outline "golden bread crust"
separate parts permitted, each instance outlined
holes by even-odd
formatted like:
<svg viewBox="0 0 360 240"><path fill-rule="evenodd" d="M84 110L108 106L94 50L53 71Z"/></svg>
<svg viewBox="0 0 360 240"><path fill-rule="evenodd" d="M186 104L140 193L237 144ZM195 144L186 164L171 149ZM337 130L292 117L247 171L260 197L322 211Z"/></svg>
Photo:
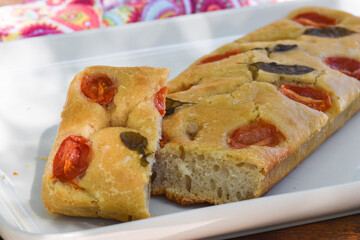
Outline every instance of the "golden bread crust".
<svg viewBox="0 0 360 240"><path fill-rule="evenodd" d="M69 88L66 102L62 114L62 120L59 126L57 137L50 153L43 178L42 193L43 202L50 213L87 217L100 217L126 221L150 217L148 202L149 192L149 181L151 174L151 168L154 161L154 153L157 148L160 135L161 116L154 104L154 95L165 85L169 73L168 69L160 68L140 67L128 68L101 66L93 66L86 69L76 75ZM85 174L74 179L76 184L61 181L53 175L53 161L61 143L70 135L80 136L88 140L91 146L90 157L90 162ZM84 75L97 76L108 76L117 88L117 92L112 102L103 106L87 98L81 91L80 85ZM149 153L147 157L148 166L141 166L141 156L138 152L128 149L120 139L120 133L125 131L138 132L147 139L148 144L146 148Z"/></svg>
<svg viewBox="0 0 360 240"><path fill-rule="evenodd" d="M305 26L291 19L301 13L314 12L335 18L339 26L354 31L359 31L360 19L344 12L318 7L296 9L286 18L257 30L200 58L181 74L168 83L170 91L169 98L193 104L185 104L176 108L174 113L163 119L163 134L167 139L167 144L156 152L157 160L154 166L156 176L152 186L152 194L165 194L169 198L183 204L207 202L217 204L257 197L261 196L299 164L327 138L360 109L360 81L331 68L323 60L329 57L345 57L360 61L359 54L360 35L356 33L337 38L328 38L303 34L311 26ZM235 129L257 122L260 118L276 126L285 137L278 145L272 147L255 145L241 149L234 149L229 143L229 137ZM277 88L283 84L291 84L311 87L329 94L332 104L331 108L323 112L312 109L283 95ZM291 74L284 72L271 72L258 68L258 63L305 67L313 70L299 74ZM208 63L202 63L204 60L234 51L236 54ZM274 51L280 45L293 46L290 51Z"/></svg>

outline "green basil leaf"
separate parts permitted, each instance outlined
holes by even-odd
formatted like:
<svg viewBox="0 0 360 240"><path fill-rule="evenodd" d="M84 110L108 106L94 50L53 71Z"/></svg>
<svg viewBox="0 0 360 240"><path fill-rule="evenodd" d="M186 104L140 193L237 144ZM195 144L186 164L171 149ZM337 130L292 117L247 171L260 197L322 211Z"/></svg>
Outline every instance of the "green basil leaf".
<svg viewBox="0 0 360 240"><path fill-rule="evenodd" d="M310 67L299 65L284 65L278 64L274 62L268 63L261 62L257 62L250 65L256 67L264 71L272 73L287 75L301 75L306 74L315 70L316 69L314 69Z"/></svg>
<svg viewBox="0 0 360 240"><path fill-rule="evenodd" d="M270 48L267 47L263 48L257 47L259 48L254 48L250 50L265 50L269 53L271 53L271 52Z"/></svg>
<svg viewBox="0 0 360 240"><path fill-rule="evenodd" d="M353 31L346 28L340 27L329 27L327 28L309 28L305 30L304 35L308 35L320 37L337 38L344 37L355 33L357 33Z"/></svg>
<svg viewBox="0 0 360 240"><path fill-rule="evenodd" d="M131 150L135 150L140 146L146 147L148 144L148 142L146 138L139 133L130 131L126 132L122 132L120 135L120 137L125 146Z"/></svg>
<svg viewBox="0 0 360 240"><path fill-rule="evenodd" d="M298 45L294 44L295 45L291 45L277 44L279 45L275 45L273 49L273 52L283 52L288 51L294 49L298 47Z"/></svg>
<svg viewBox="0 0 360 240"><path fill-rule="evenodd" d="M194 104L190 102L184 102L177 100L172 99L167 97L166 100L166 111L165 116L166 116L170 115L174 113L176 108L181 106L185 104Z"/></svg>
<svg viewBox="0 0 360 240"><path fill-rule="evenodd" d="M254 48L250 50L266 50L268 53L269 54L273 52L283 52L288 51L294 49L298 47L298 45L294 44L295 45L290 45L278 44L277 46L276 44L272 50L271 49L267 47L263 48Z"/></svg>
<svg viewBox="0 0 360 240"><path fill-rule="evenodd" d="M140 158L140 162L141 166L145 167L148 166L149 162L148 163L147 157L149 154L150 153L146 153L144 147L141 145L139 145L138 150L137 148L138 153L142 155L141 160Z"/></svg>
<svg viewBox="0 0 360 240"><path fill-rule="evenodd" d="M147 156L151 153L146 153L146 148L148 144L148 140L143 136L139 133L130 131L126 131L128 132L123 132L120 134L120 138L124 145L129 149L137 152L142 155L140 162L140 164L144 167L146 167L149 163L147 160Z"/></svg>

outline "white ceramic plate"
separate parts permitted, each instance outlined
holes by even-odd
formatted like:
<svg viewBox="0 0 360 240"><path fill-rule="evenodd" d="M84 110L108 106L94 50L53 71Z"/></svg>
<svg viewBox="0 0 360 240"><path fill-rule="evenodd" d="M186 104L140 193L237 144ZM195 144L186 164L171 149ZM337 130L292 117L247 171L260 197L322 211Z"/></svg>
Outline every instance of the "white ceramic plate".
<svg viewBox="0 0 360 240"><path fill-rule="evenodd" d="M171 68L171 78L177 75L196 59L222 45L271 22L284 17L292 10L298 7L308 5L322 5L347 11L355 14L360 7L360 2L349 0L325 0L309 1L300 1L187 16L164 20L154 21L64 35L42 37L0 44L0 235L6 239L106 239L123 237L125 239L165 239L202 238L221 235L236 236L319 220L353 213L360 212L360 150L359 146L360 126L360 113L356 114L345 126L331 137L296 169L262 198L216 206L199 205L184 207L175 204L162 197L152 197L151 206L152 218L128 223L121 223L100 219L75 218L48 214L41 201L41 184L45 163L55 137L68 86L74 75L85 67L91 65L135 66L142 65L167 67Z"/></svg>

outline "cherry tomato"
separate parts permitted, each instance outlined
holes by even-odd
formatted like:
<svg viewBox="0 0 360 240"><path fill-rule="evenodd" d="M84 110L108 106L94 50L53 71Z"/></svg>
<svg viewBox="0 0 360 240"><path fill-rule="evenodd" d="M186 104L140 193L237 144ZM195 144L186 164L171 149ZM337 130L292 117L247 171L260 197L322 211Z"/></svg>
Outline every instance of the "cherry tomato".
<svg viewBox="0 0 360 240"><path fill-rule="evenodd" d="M316 110L325 112L327 110L332 106L331 97L330 99L330 94L326 93L323 91L307 86L300 86L289 84L284 84L279 87L279 91L286 96L291 99L307 106Z"/></svg>
<svg viewBox="0 0 360 240"><path fill-rule="evenodd" d="M349 76L357 79L360 80L360 62L357 60L345 57L329 57L325 59L324 60L325 64L326 64L331 68L339 71Z"/></svg>
<svg viewBox="0 0 360 240"><path fill-rule="evenodd" d="M162 134L161 138L159 142L160 148L163 148L169 141L170 143L170 141L166 135L162 133Z"/></svg>
<svg viewBox="0 0 360 240"><path fill-rule="evenodd" d="M222 54L218 54L216 55L210 56L201 60L196 64L198 65L218 61L223 59L228 58L231 56L236 55L242 52L240 51L242 50L236 49L232 50L230 50Z"/></svg>
<svg viewBox="0 0 360 240"><path fill-rule="evenodd" d="M166 105L165 103L167 91L167 86L163 87L155 94L154 99L154 103L156 108L159 112L161 116L163 116L165 115Z"/></svg>
<svg viewBox="0 0 360 240"><path fill-rule="evenodd" d="M303 13L298 15L293 18L293 20L303 25L308 26L312 26L320 28L331 27L336 25L337 24L337 20L321 14L313 12L306 12L308 13Z"/></svg>
<svg viewBox="0 0 360 240"><path fill-rule="evenodd" d="M96 102L101 105L109 104L112 100L117 91L117 90L112 81L105 75L98 75L94 76L90 75L84 75L84 76L81 83L81 90L84 95L88 98L95 102Z"/></svg>
<svg viewBox="0 0 360 240"><path fill-rule="evenodd" d="M66 138L61 144L55 156L53 163L53 173L56 178L63 182L72 180L84 172L88 168L90 151L91 149L90 144L85 138L78 136L71 135Z"/></svg>
<svg viewBox="0 0 360 240"><path fill-rule="evenodd" d="M229 142L230 146L239 149L245 148L252 145L261 146L267 146L271 147L275 146L280 143L281 138L285 138L285 136L277 129L275 125L269 123L262 119L259 119L257 123L240 127L235 130L230 137Z"/></svg>

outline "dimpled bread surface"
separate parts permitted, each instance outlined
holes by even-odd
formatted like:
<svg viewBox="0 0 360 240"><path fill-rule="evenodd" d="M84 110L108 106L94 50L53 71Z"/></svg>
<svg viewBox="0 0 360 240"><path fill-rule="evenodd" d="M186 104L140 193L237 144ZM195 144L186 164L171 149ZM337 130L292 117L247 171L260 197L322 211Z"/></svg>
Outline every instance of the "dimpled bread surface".
<svg viewBox="0 0 360 240"><path fill-rule="evenodd" d="M304 34L311 26L305 26L291 19L301 13L316 12L337 19L337 26L343 27L355 32L360 32L360 19L347 13L322 7L308 7L295 10L288 17L257 30L202 57L168 83L168 98L187 103L176 108L174 112L163 119L162 134L167 143L155 153L157 160L153 168L156 175L152 184L152 194L165 194L168 198L185 205L195 203L208 202L214 204L219 204L253 198L261 196L298 165L334 132L342 126L360 107L360 81L331 68L324 63L324 58L342 56L360 61L360 34L356 33L337 38L318 37ZM260 118L276 126L286 138L274 147L253 145L242 149L237 149L230 146L228 140L232 132L237 128L257 122ZM312 109L283 95L277 88L283 84L290 84L313 87L329 94L332 102L331 108L324 112ZM264 71L254 65L259 62L306 66L315 69L308 73L293 75ZM200 64L204 59L234 50L242 52L217 61ZM278 44L287 45L297 45L293 50L277 52L271 50Z"/></svg>
<svg viewBox="0 0 360 240"><path fill-rule="evenodd" d="M124 221L139 219L150 217L149 206L149 181L151 177L151 170L154 160L154 153L157 148L161 130L161 116L154 104L154 96L166 83L169 73L168 69L162 68L140 67L120 67L95 66L85 68L83 72L78 73L70 84L66 101L62 114L57 136L49 157L43 178L42 193L43 202L50 213L86 217L100 217ZM53 175L53 161L61 143L69 135L81 136L89 141L91 146L89 165L84 174L75 179L76 184L61 181ZM115 84L117 91L112 101L105 107L85 97L81 90L81 82L84 75L95 76L107 76ZM146 138L148 143L147 149L150 154L145 159L150 163L146 166L141 165L141 154L126 147L120 138L120 133L128 131L139 133Z"/></svg>

